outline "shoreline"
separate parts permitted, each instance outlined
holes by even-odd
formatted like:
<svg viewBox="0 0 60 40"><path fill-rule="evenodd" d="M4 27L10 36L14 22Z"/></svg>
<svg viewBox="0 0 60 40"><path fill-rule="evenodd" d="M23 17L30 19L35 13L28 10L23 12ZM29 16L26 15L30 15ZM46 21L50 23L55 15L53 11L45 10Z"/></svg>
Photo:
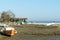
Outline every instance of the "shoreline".
<svg viewBox="0 0 60 40"><path fill-rule="evenodd" d="M45 24L43 25L50 24L60 24L60 23L26 23L29 24L39 24L37 25Z"/></svg>

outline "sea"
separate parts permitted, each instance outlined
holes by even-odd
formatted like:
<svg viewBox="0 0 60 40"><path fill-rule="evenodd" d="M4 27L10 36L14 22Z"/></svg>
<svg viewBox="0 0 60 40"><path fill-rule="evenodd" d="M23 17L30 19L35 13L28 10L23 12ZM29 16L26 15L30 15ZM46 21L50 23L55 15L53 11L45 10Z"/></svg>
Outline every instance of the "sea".
<svg viewBox="0 0 60 40"><path fill-rule="evenodd" d="M60 24L60 21L30 21L26 23L29 24L40 24L38 25L43 24Z"/></svg>
<svg viewBox="0 0 60 40"><path fill-rule="evenodd" d="M28 22L35 23L60 23L60 21L30 21Z"/></svg>

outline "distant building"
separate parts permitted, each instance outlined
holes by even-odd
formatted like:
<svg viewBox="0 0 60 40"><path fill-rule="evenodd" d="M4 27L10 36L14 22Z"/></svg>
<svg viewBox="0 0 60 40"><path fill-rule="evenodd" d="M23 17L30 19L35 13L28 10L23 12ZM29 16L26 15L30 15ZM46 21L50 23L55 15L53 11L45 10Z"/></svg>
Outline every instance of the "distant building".
<svg viewBox="0 0 60 40"><path fill-rule="evenodd" d="M10 18L9 22L16 22L22 24L26 23L27 18Z"/></svg>
<svg viewBox="0 0 60 40"><path fill-rule="evenodd" d="M27 21L27 18L11 18L6 22L10 23L11 23L11 22L17 24L15 23L20 24L26 24L27 23L26 19ZM0 23L4 23L4 21L1 17L0 19ZM13 24L9 24L11 25Z"/></svg>

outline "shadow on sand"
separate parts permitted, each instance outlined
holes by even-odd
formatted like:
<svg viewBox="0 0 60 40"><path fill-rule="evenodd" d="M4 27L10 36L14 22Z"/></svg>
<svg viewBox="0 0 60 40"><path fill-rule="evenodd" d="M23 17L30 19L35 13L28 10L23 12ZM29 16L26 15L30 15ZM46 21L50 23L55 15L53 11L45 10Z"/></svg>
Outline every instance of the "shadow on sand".
<svg viewBox="0 0 60 40"><path fill-rule="evenodd" d="M8 35L2 32L0 32L0 35L7 36L7 37L11 37L11 35Z"/></svg>

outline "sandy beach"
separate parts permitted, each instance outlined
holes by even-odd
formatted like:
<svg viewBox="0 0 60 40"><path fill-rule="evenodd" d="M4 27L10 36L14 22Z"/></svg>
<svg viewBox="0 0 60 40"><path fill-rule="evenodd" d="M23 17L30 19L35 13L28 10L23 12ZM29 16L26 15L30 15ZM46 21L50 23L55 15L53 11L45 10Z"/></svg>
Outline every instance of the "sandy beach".
<svg viewBox="0 0 60 40"><path fill-rule="evenodd" d="M3 40L46 40L44 39L49 40L47 39L52 40L50 39L51 37L54 38L53 40L56 38L60 38L59 34L60 36L60 24L56 24L48 26L44 25L31 24L23 24L25 25L15 26L13 27L17 30L17 34L16 34L13 36L9 37L0 33L0 39ZM1 26L0 29L2 28Z"/></svg>

